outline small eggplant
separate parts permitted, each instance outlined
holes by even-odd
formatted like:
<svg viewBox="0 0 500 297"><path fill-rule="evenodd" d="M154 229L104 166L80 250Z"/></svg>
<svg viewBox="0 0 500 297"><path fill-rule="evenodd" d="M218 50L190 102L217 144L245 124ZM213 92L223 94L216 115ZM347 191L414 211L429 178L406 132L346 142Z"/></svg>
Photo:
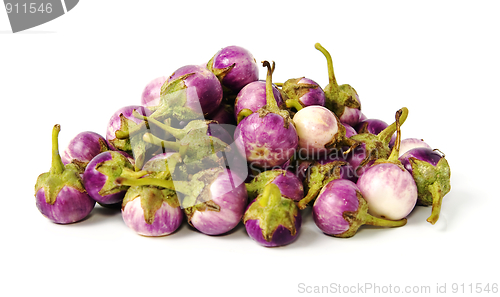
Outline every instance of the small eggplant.
<svg viewBox="0 0 500 297"><path fill-rule="evenodd" d="M273 169L266 171L262 172L255 177L250 183L246 184L248 195L250 200L254 199L260 194L261 194L267 184L272 183L277 185L283 197L290 199L297 202L304 198L304 190L302 182L298 177L291 172L286 170L280 169Z"/></svg>
<svg viewBox="0 0 500 297"><path fill-rule="evenodd" d="M286 97L285 101L288 108L293 108L297 110L297 111L303 108L309 106L314 105L325 106L325 94L322 88L314 81L308 78L302 77L300 78L286 80L282 87L282 92Z"/></svg>
<svg viewBox="0 0 500 297"><path fill-rule="evenodd" d="M71 163L76 164L83 172L90 161L97 155L105 151L109 150L106 140L100 135L94 132L86 131L78 134L71 140L66 148L63 152L61 156L62 161L64 165Z"/></svg>

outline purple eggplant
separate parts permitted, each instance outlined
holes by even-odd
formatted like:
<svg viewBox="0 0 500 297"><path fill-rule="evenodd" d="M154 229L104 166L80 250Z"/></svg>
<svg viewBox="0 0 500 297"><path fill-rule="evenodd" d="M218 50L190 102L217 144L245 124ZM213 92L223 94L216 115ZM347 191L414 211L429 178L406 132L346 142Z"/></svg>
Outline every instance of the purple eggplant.
<svg viewBox="0 0 500 297"><path fill-rule="evenodd" d="M141 105L145 106L146 107L159 105L160 101L160 94L162 86L165 82L167 79L167 77L163 76L156 78L149 82L145 87L141 96Z"/></svg>
<svg viewBox="0 0 500 297"><path fill-rule="evenodd" d="M340 122L355 126L359 121L361 114L361 104L357 93L354 88L347 84L338 85L334 73L332 60L329 52L318 43L316 43L315 48L324 54L327 61L329 77L329 84L324 89L326 99L325 106L336 114L339 118Z"/></svg>
<svg viewBox="0 0 500 297"><path fill-rule="evenodd" d="M355 235L360 226L365 224L370 225L388 227L399 227L405 225L407 221L406 218L396 221L381 219L368 214L368 205L356 184L351 181L343 179L331 180L321 191L315 201L313 207L313 218L318 228L326 234L336 237L348 238Z"/></svg>
<svg viewBox="0 0 500 297"><path fill-rule="evenodd" d="M193 178L190 183L190 190L180 190L186 192L191 191L191 195L186 195L181 203L188 218L188 223L202 233L209 235L220 235L228 232L235 228L242 219L247 203L248 198L245 184L238 174L231 173L231 170L223 168L211 168L193 175ZM194 188L195 194L192 194Z"/></svg>
<svg viewBox="0 0 500 297"><path fill-rule="evenodd" d="M75 164L71 163L64 165L59 154L58 145L58 137L60 130L60 125L54 125L52 132L52 163L50 171L39 175L36 182L35 189L36 206L41 213L50 220L59 224L68 224L80 221L87 217L95 206L95 202L87 193L82 183L78 168Z"/></svg>
<svg viewBox="0 0 500 297"><path fill-rule="evenodd" d="M223 87L233 94L237 94L243 87L252 82L258 80L259 74L258 64L252 54L247 50L238 46L229 46L224 48L223 48L216 53L207 64L207 68L215 74L220 81Z"/></svg>
<svg viewBox="0 0 500 297"><path fill-rule="evenodd" d="M314 105L325 106L325 94L322 88L314 81L308 78L302 77L300 78L290 79L285 82L282 87L282 91L285 95L286 99L286 104L288 108L295 108L297 111L303 108L309 106Z"/></svg>
<svg viewBox="0 0 500 297"><path fill-rule="evenodd" d="M369 167L376 159L387 159L391 153L391 148L389 145L393 136L397 129L397 124L396 121L375 135L366 131L360 130L361 133L351 136L350 139L356 141L359 145L348 153L348 161L356 171L358 176L361 176L368 166ZM401 125L406 121L408 114L408 109L404 107L396 113L400 114L398 118L399 125Z"/></svg>
<svg viewBox="0 0 500 297"><path fill-rule="evenodd" d="M451 171L445 156L440 154L436 151L426 147L418 147L410 150L403 154L399 159L404 167L411 173L416 183L418 191L418 197L417 204L427 206L432 206L432 211L431 216L426 220L432 224L435 224L439 218L443 197L451 191L450 179Z"/></svg>
<svg viewBox="0 0 500 297"><path fill-rule="evenodd" d="M408 139L404 139L401 141L399 154L400 157L408 151L414 148L418 148L420 147L425 148L432 149L427 143L422 140L424 139L412 138L406 138Z"/></svg>
<svg viewBox="0 0 500 297"><path fill-rule="evenodd" d="M107 142L102 136L94 132L86 131L78 134L71 140L66 148L63 152L61 156L62 161L64 165L66 165L73 162L74 163L83 170L84 170L89 162L97 155L102 152L109 150Z"/></svg>
<svg viewBox="0 0 500 297"><path fill-rule="evenodd" d="M362 121L361 121L356 125L355 130L356 130L358 134L367 133L377 135L389 126L387 123L381 120L377 119L366 119ZM396 136L397 135L393 134L389 143L389 147L392 148L394 144Z"/></svg>
<svg viewBox="0 0 500 297"><path fill-rule="evenodd" d="M345 137L347 138L351 138L350 137L357 134L357 131L351 126L347 124L343 124L344 128L345 126L346 132Z"/></svg>
<svg viewBox="0 0 500 297"><path fill-rule="evenodd" d="M255 199L263 190L267 184L272 183L277 185L283 197L290 199L294 201L299 201L304 198L304 190L302 182L296 175L289 171L281 169L275 169L271 170L265 171L257 175L251 182L246 185L249 198L251 200Z"/></svg>
<svg viewBox="0 0 500 297"><path fill-rule="evenodd" d="M265 106L267 102L266 99L266 82L260 80L251 83L245 86L238 94L235 100L234 107L234 115L238 123L245 117L254 112L256 112L261 108ZM273 95L277 105L280 106L283 104L283 100L278 88L274 84L272 85Z"/></svg>
<svg viewBox="0 0 500 297"><path fill-rule="evenodd" d="M302 217L300 212L294 201L282 196L278 186L273 183L268 183L262 192L248 207L243 218L246 230L249 236L258 243L266 247L275 247L287 245L295 241L299 234L302 222Z"/></svg>
<svg viewBox="0 0 500 297"><path fill-rule="evenodd" d="M94 200L103 205L112 205L123 202L122 201L129 186L117 185L115 182L116 178L126 176L141 176L145 175L145 172L141 171L134 172L134 165L121 152L115 151L108 151L99 154L90 161L83 174L83 183L88 193Z"/></svg>
<svg viewBox="0 0 500 297"><path fill-rule="evenodd" d="M346 129L338 120L337 116L327 108L316 105L303 108L296 113L293 118L293 122L296 128L299 139L299 153L303 158L312 159L317 159L322 157L334 148L340 148L344 146L353 146L355 142L346 137Z"/></svg>
<svg viewBox="0 0 500 297"><path fill-rule="evenodd" d="M387 159L378 159L358 179L357 185L368 204L370 214L374 216L391 220L399 220L404 218L412 211L416 204L417 200L417 186L412 176L404 167L398 159L401 136L399 120L404 112L400 109L396 114L396 130L397 132L396 141L390 155Z"/></svg>
<svg viewBox="0 0 500 297"><path fill-rule="evenodd" d="M257 111L244 118L238 125L234 135L235 143L239 150L244 153L248 162L257 167L262 168L271 168L275 166L279 166L283 164L292 157L296 150L298 145L298 139L297 132L290 118L288 111L284 110L280 110L276 103L272 89L272 75L274 68L274 62L272 68L268 61L264 61L263 65L268 68L266 83L266 105Z"/></svg>

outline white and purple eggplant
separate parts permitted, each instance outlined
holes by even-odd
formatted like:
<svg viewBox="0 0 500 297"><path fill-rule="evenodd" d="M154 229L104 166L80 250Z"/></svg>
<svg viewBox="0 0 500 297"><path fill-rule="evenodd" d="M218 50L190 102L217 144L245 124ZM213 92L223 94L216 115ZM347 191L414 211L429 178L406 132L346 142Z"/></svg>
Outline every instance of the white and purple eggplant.
<svg viewBox="0 0 500 297"><path fill-rule="evenodd" d="M189 189L183 189L184 193L191 192L183 197L182 206L187 217L188 223L202 233L209 235L219 235L227 233L236 227L242 219L247 205L248 196L244 181L238 174L232 172L228 169L219 167L205 170L194 175L189 184Z"/></svg>
<svg viewBox="0 0 500 297"><path fill-rule="evenodd" d="M207 64L207 68L214 73L221 83L224 89L233 94L237 94L242 88L248 84L258 80L259 76L259 69L256 60L250 52L244 48L237 46L227 46L218 51L210 60Z"/></svg>
<svg viewBox="0 0 500 297"><path fill-rule="evenodd" d="M135 179L133 178L123 178L119 179L118 183L130 186L125 195L122 205L122 217L126 225L140 235L157 237L171 234L177 230L182 223L184 217L184 213L180 207L180 203L176 192L171 182L165 187L154 186L141 183L153 179L166 181L171 180L172 176L171 172L175 172L177 164L181 161L179 155L175 153L165 153L156 156L145 163L144 168L148 173L144 178Z"/></svg>
<svg viewBox="0 0 500 297"><path fill-rule="evenodd" d="M272 168L283 164L292 157L296 150L298 145L298 138L296 129L292 122L288 111L279 109L276 103L272 89L272 74L274 70L274 61L272 68L268 61L264 61L263 66L268 68L266 83L266 105L256 112L251 114L246 117L239 123L235 132L235 143L239 150L243 152L248 162L257 167L262 168Z"/></svg>
<svg viewBox="0 0 500 297"><path fill-rule="evenodd" d="M160 101L160 97L161 89L162 86L168 78L166 76L162 76L154 79L147 84L144 89L141 96L141 105L145 106L146 107L155 106L159 105Z"/></svg>
<svg viewBox="0 0 500 297"><path fill-rule="evenodd" d="M386 227L398 227L403 226L408 222L406 218L394 221L379 218L368 214L368 205L356 184L351 181L343 179L338 179L331 181L323 187L315 201L313 207L313 219L318 228L326 234L336 237L347 238L354 236L358 230L363 225L370 225Z"/></svg>
<svg viewBox="0 0 500 297"><path fill-rule="evenodd" d="M287 170L279 169L272 169L259 173L251 182L246 184L249 199L252 200L256 198L260 194L261 194L267 184L272 183L278 186L282 196L297 202L304 198L304 188L302 182L296 175L291 172Z"/></svg>
<svg viewBox="0 0 500 297"><path fill-rule="evenodd" d="M444 155L439 154L437 151L426 147L417 147L408 151L399 158L402 164L412 175L416 183L418 191L418 196L417 205L432 206L432 211L427 220L430 224L435 224L439 218L443 197L451 191L450 179L451 173L449 165Z"/></svg>
<svg viewBox="0 0 500 297"><path fill-rule="evenodd" d="M333 149L345 146L350 147L357 143L346 137L346 128L339 122L338 118L335 114L325 107L317 105L313 105L301 109L293 116L293 123L296 128L299 139L299 151L302 158L313 159L318 159L324 156Z"/></svg>
<svg viewBox="0 0 500 297"><path fill-rule="evenodd" d="M396 141L390 155L387 159L378 159L358 178L357 185L368 204L369 213L374 216L391 220L399 220L405 218L415 207L417 200L417 186L411 174L409 173L398 159L401 138L400 125L399 121L404 112L401 108L396 114L396 130L397 132Z"/></svg>
<svg viewBox="0 0 500 297"><path fill-rule="evenodd" d="M409 138L401 140L399 155L399 157L400 157L408 151L415 148L425 148L432 149L431 146L426 143L423 139L415 138Z"/></svg>
<svg viewBox="0 0 500 297"><path fill-rule="evenodd" d="M316 43L315 48L323 53L327 61L328 72L329 76L329 84L324 89L324 91L326 98L325 106L333 112L340 118L340 122L355 126L359 121L361 113L361 104L356 90L348 84L338 85L334 72L332 60L331 56L327 50L318 43Z"/></svg>
<svg viewBox="0 0 500 297"><path fill-rule="evenodd" d="M267 104L266 96L266 82L258 80L248 84L239 92L235 100L234 107L234 115L238 123L245 117L252 113L256 112ZM283 102L282 96L277 87L273 83L272 87L274 99L275 99L278 106L282 106Z"/></svg>
<svg viewBox="0 0 500 297"><path fill-rule="evenodd" d="M89 162L97 155L105 151L109 150L108 144L104 138L100 134L93 132L89 131L85 131L78 134L72 139L70 141L68 145L61 155L61 158L64 165L71 163L75 164L83 171L86 167Z"/></svg>
<svg viewBox="0 0 500 297"><path fill-rule="evenodd" d="M322 88L316 82L308 78L303 77L286 80L282 87L282 92L286 98L285 101L287 107L296 109L297 111L303 108L309 106L314 105L325 106L325 94Z"/></svg>
<svg viewBox="0 0 500 297"><path fill-rule="evenodd" d="M127 190L128 190L128 186L120 185L115 184L115 180L120 177L139 177L145 175L146 173L142 171L134 171L134 166L125 155L118 151L106 151L98 155L91 160L84 171L82 180L86 190L91 197L100 204L106 206L121 204Z"/></svg>
<svg viewBox="0 0 500 297"><path fill-rule="evenodd" d="M50 220L55 223L62 224L67 224L77 222L86 218L91 212L95 206L95 202L87 193L82 183L78 168L75 164L71 163L64 165L59 154L58 145L58 137L60 130L60 125L56 124L53 128L52 133L52 162L50 171L39 175L36 182L35 189L36 206L41 213Z"/></svg>
<svg viewBox="0 0 500 297"><path fill-rule="evenodd" d="M248 236L261 245L267 247L277 247L287 245L296 240L300 232L302 221L301 213L293 200L283 197L278 186L273 183L268 183L264 188L261 194L250 203L244 215L243 220Z"/></svg>

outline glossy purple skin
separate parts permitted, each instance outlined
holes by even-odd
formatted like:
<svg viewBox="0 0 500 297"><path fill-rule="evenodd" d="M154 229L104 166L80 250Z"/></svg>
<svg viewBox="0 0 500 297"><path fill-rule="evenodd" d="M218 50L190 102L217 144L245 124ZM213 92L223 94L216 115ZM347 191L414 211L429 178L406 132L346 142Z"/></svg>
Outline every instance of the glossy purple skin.
<svg viewBox="0 0 500 297"><path fill-rule="evenodd" d="M102 152L101 147L99 140L105 143L107 143L105 139L100 135L96 133L88 131L86 131L78 134L71 140L66 148L61 155L61 158L64 165L70 163L74 160L81 162L86 163L90 162L95 156Z"/></svg>
<svg viewBox="0 0 500 297"><path fill-rule="evenodd" d="M212 61L212 69L223 69L235 64L235 66L226 74L222 80L222 85L234 92L238 92L246 85L259 79L259 68L252 54L247 50L238 46L229 46L222 49L216 53Z"/></svg>
<svg viewBox="0 0 500 297"><path fill-rule="evenodd" d="M67 224L80 221L87 217L95 206L95 201L86 193L82 193L76 189L66 186L64 186L59 193L54 204L48 204L45 199L45 192L43 188L39 189L36 194L36 206L41 213L50 220L59 224Z"/></svg>
<svg viewBox="0 0 500 297"><path fill-rule="evenodd" d="M345 126L346 132L345 137L347 138L351 138L350 137L357 134L357 131L351 126L347 124L343 124L344 128Z"/></svg>
<svg viewBox="0 0 500 297"><path fill-rule="evenodd" d="M176 231L182 223L184 214L180 207L173 207L164 201L161 207L156 211L154 220L152 224L148 224L145 220L144 215L144 211L141 206L141 200L139 196L133 200L128 202L122 209L122 217L126 225L137 233L144 236L153 236L155 237L168 235Z"/></svg>
<svg viewBox="0 0 500 297"><path fill-rule="evenodd" d="M261 118L258 113L254 113L246 117L238 124L234 137L236 145L240 151L244 152L248 162L257 167L264 168L270 168L281 165L291 158L298 146L298 136L294 126L291 122L286 129L284 126L284 119L278 114L270 113Z"/></svg>
<svg viewBox="0 0 500 297"><path fill-rule="evenodd" d="M238 174L234 174L229 169L217 175L219 176L210 184L210 199L215 203L220 206L220 211L195 211L191 218L191 224L199 231L208 235L220 235L228 232L236 227L242 219L247 203L248 196L245 184Z"/></svg>
<svg viewBox="0 0 500 297"><path fill-rule="evenodd" d="M381 120L377 119L367 119L363 121L361 121L355 126L355 130L359 133L362 127L364 122L368 123L366 127L367 132L371 134L377 135L382 131L389 126L387 123ZM388 147L392 147L394 145L396 138L396 134L394 134L391 138L391 140Z"/></svg>
<svg viewBox="0 0 500 297"><path fill-rule="evenodd" d="M418 160L426 162L434 166L437 166L438 162L442 159L442 155L435 151L429 148L423 147L418 147L412 149L408 151L399 158L399 160L410 173L414 172L410 162L410 158L414 158Z"/></svg>
<svg viewBox="0 0 500 297"><path fill-rule="evenodd" d="M302 78L298 83L299 84L306 84L317 85L318 87L313 89L313 88L309 89L309 91L299 98L299 100L304 107L310 106L313 105L317 105L324 106L325 104L325 96L324 92L320 86L314 81L310 79L306 78Z"/></svg>
<svg viewBox="0 0 500 297"><path fill-rule="evenodd" d="M314 221L320 230L329 235L338 235L344 233L350 228L350 224L344 219L343 214L345 212L356 212L359 207L359 203L356 191L360 191L356 184L351 181L343 179L338 179L330 182L321 190L314 203L313 208L313 217Z"/></svg>
<svg viewBox="0 0 500 297"><path fill-rule="evenodd" d="M256 112L262 107L266 105L266 81L255 81L245 86L238 94L236 98L234 110L234 115L237 119L239 112L243 109L248 109L254 112ZM277 87L273 84L273 94L277 104L279 106L284 103L281 95Z"/></svg>
<svg viewBox="0 0 500 297"><path fill-rule="evenodd" d="M347 107L346 106L343 113L339 118L339 119L342 124L347 124L351 126L356 126L359 122L361 111L358 109Z"/></svg>
<svg viewBox="0 0 500 297"><path fill-rule="evenodd" d="M280 174L276 176L272 183L277 185L283 197L291 199L295 201L299 201L304 198L304 190L303 185L300 179L296 175L289 171L286 171L284 175Z"/></svg>
<svg viewBox="0 0 500 297"><path fill-rule="evenodd" d="M223 96L223 92L221 84L215 75L205 67L197 65L187 65L178 69L168 78L167 82L170 82L186 74L194 73L194 74L184 79L184 83L187 88L187 101L184 106L196 111L200 111L200 107L204 115L206 115L216 110L220 106Z"/></svg>
<svg viewBox="0 0 500 297"><path fill-rule="evenodd" d="M144 121L133 116L133 112L134 108L139 114L146 116L150 116L151 112L150 110L142 106L138 105L129 105L131 106L126 106L119 109L112 115L108 123L106 134L106 139L111 150L117 150L111 143L110 141L116 139L115 132L121 129L121 123L120 114L123 114L124 117L132 121L137 124Z"/></svg>
<svg viewBox="0 0 500 297"><path fill-rule="evenodd" d="M424 148L432 149L430 146L421 139L415 138L409 138L401 140L399 153L399 157L400 157L408 151L412 149L421 147Z"/></svg>
<svg viewBox="0 0 500 297"><path fill-rule="evenodd" d="M162 85L164 84L167 79L167 77L163 76L156 78L149 82L145 87L141 96L141 104L144 106L155 106L159 105L160 101L160 94Z"/></svg>
<svg viewBox="0 0 500 297"><path fill-rule="evenodd" d="M82 181L87 192L91 198L100 203L107 205L118 203L122 201L126 192L127 191L122 191L112 194L104 196L100 196L99 192L104 185L108 177L100 172L96 170L96 167L103 162L111 160L113 156L118 156L125 157L118 152L114 151L108 151L100 154L95 157L87 166L83 175Z"/></svg>
<svg viewBox="0 0 500 297"><path fill-rule="evenodd" d="M246 221L245 226L247 232L250 238L251 238L261 245L267 247L275 247L284 246L289 244L296 240L300 232L302 222L302 218L300 210L295 217L295 226L296 232L293 236L288 229L281 225L279 225L273 234L270 242L266 241L262 233L262 229L259 225L259 220L250 220ZM249 206L256 201L255 200L249 204Z"/></svg>

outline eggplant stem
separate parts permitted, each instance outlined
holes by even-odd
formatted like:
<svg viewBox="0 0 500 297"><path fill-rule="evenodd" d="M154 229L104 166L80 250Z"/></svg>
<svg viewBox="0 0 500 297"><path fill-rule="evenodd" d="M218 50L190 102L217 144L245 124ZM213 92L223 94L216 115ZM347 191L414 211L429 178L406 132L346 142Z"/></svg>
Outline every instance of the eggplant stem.
<svg viewBox="0 0 500 297"><path fill-rule="evenodd" d="M338 93L338 84L335 77L332 60L330 53L319 43L315 43L315 48L321 52L325 57L327 61L328 72L329 78L329 84L333 87L334 87L337 93Z"/></svg>
<svg viewBox="0 0 500 297"><path fill-rule="evenodd" d="M270 183L265 186L261 197L259 200L259 205L263 207L271 206L279 204L281 200L281 193L277 185L273 184L274 183Z"/></svg>
<svg viewBox="0 0 500 297"><path fill-rule="evenodd" d="M311 188L309 188L307 195L297 203L297 206L302 210L306 208L309 202L310 202L315 198L322 187L323 185L323 183L316 183L318 184L314 184Z"/></svg>
<svg viewBox="0 0 500 297"><path fill-rule="evenodd" d="M286 99L286 104L287 108L294 108L298 111L302 109L303 108L302 104L300 104L299 100L295 99L288 99L287 101Z"/></svg>
<svg viewBox="0 0 500 297"><path fill-rule="evenodd" d="M397 131L397 124L398 123L394 122L378 134L377 137L380 141L388 145L389 144L393 134ZM405 106L396 112L402 111L399 117L399 125L403 125L406 120L408 116L408 110Z"/></svg>
<svg viewBox="0 0 500 297"><path fill-rule="evenodd" d="M180 143L179 142L167 141L159 138L151 133L145 133L143 136L143 140L148 143L161 147L163 149L171 149L177 151L179 151L180 147Z"/></svg>
<svg viewBox="0 0 500 297"><path fill-rule="evenodd" d="M266 86L266 106L267 108L270 112L279 114L279 108L276 101L275 97L274 97L272 81L272 75L274 71L275 67L275 63L273 60L272 65L271 65L269 61L262 61L263 67L267 67Z"/></svg>
<svg viewBox="0 0 500 297"><path fill-rule="evenodd" d="M438 181L436 181L431 186L430 184L428 188L433 197L432 204L432 210L431 214L427 219L428 223L434 224L438 221L440 214L441 207L443 198L444 197L443 192L440 185Z"/></svg>
<svg viewBox="0 0 500 297"><path fill-rule="evenodd" d="M403 112L402 108L396 112L395 118L396 130L396 138L394 146L391 151L391 153L388 159L390 161L396 162L398 160L399 156L400 147L401 139L401 131L400 126L401 128L400 118Z"/></svg>
<svg viewBox="0 0 500 297"><path fill-rule="evenodd" d="M367 213L364 218L364 224L368 225L386 227L399 227L403 226L407 223L407 219L405 218L395 221L381 218L375 217Z"/></svg>
<svg viewBox="0 0 500 297"><path fill-rule="evenodd" d="M50 173L55 174L62 174L64 171L64 165L60 156L58 146L58 136L61 128L59 124L55 124L53 128L52 133L52 162L51 166Z"/></svg>
<svg viewBox="0 0 500 297"><path fill-rule="evenodd" d="M238 114L237 118L237 122L238 124L246 117L252 114L253 112L252 110L245 108L246 109L242 109Z"/></svg>

